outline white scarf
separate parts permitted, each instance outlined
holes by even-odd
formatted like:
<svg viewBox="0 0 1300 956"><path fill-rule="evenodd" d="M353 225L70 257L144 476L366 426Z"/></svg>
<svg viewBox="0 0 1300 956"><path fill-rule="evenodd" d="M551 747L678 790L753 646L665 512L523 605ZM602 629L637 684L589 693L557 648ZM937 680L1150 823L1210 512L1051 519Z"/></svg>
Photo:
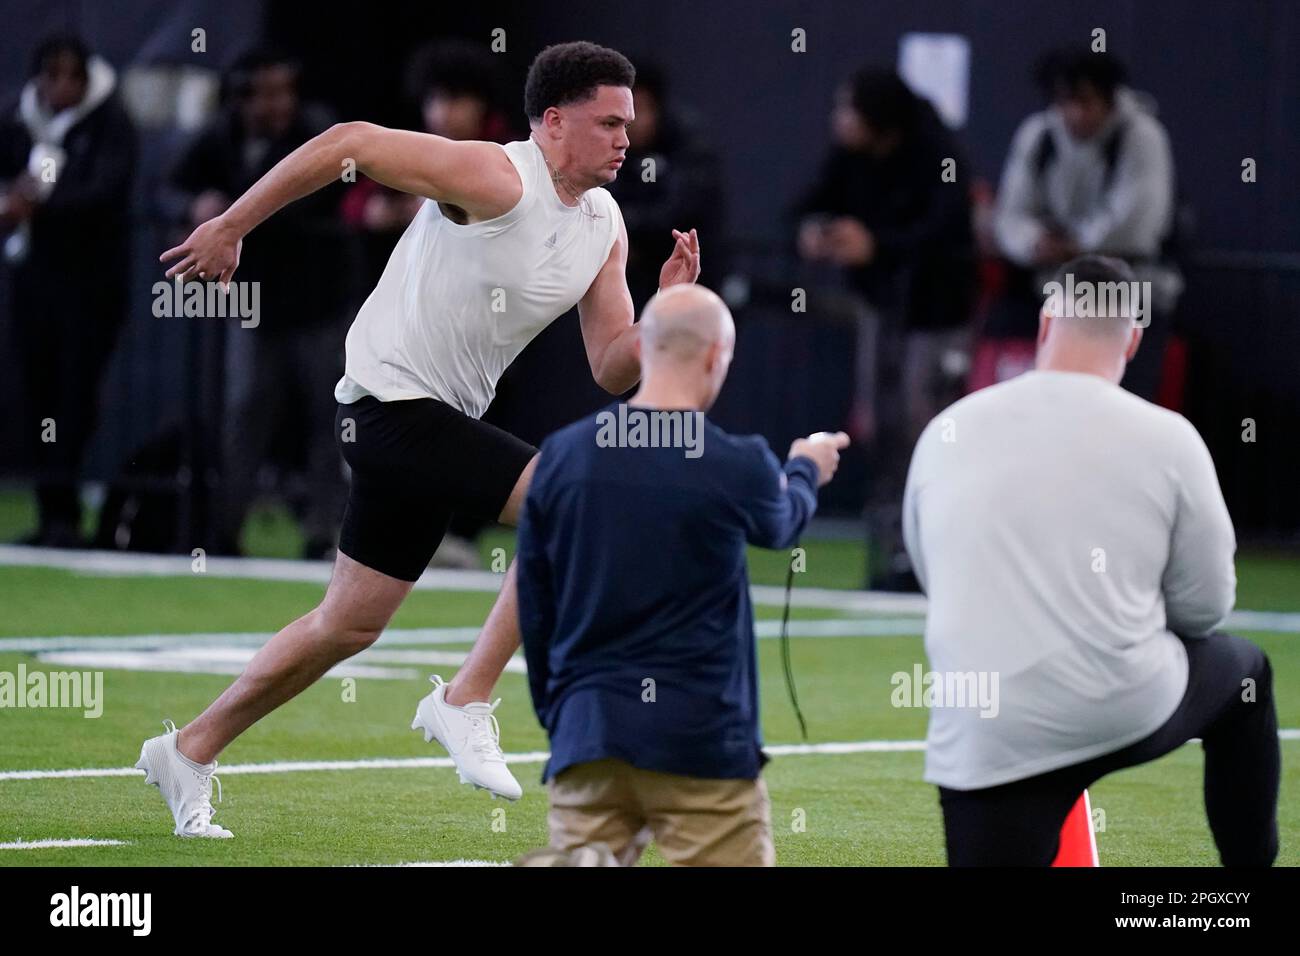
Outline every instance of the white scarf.
<svg viewBox="0 0 1300 956"><path fill-rule="evenodd" d="M19 101L18 118L26 128L32 141L26 172L35 180L38 199L43 202L54 189L66 163L67 156L62 144L69 130L106 100L116 88L116 75L112 66L100 57L91 55L87 62L87 90L80 102L54 114L40 101L35 78L25 85ZM30 223L23 223L4 243L5 258L13 264L26 258L30 242Z"/></svg>
<svg viewBox="0 0 1300 956"><path fill-rule="evenodd" d="M39 99L36 79L28 82L21 93L18 116L31 137L32 145L27 168L30 175L37 180L42 200L52 191L66 161L66 154L62 147L63 139L71 128L105 101L116 87L116 75L111 65L97 55L87 60L87 90L80 103L53 114ZM53 160L53 176L46 174L47 160Z"/></svg>

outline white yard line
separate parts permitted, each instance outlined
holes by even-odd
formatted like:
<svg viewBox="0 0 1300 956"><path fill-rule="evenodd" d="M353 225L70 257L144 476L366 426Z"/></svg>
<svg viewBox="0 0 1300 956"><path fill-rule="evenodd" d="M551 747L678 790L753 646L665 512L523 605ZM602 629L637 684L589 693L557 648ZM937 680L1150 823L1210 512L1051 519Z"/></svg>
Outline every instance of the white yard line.
<svg viewBox="0 0 1300 956"><path fill-rule="evenodd" d="M1233 610L1229 615L1221 629L1229 631L1236 630L1247 630L1282 633L1300 633L1300 613L1290 612L1267 612L1244 610Z"/></svg>
<svg viewBox="0 0 1300 956"><path fill-rule="evenodd" d="M198 577L193 568L193 558L185 555L165 555L85 550L64 550L0 544L0 566L34 566L55 568L93 575L129 575ZM315 583L328 583L332 569L332 562L277 559L223 557L205 557L204 577L238 578ZM415 586L422 589L498 592L504 575L488 571L468 571L428 569Z"/></svg>
<svg viewBox="0 0 1300 956"><path fill-rule="evenodd" d="M392 864L356 864L355 866L371 868L376 867L385 868L452 867L508 867L514 865L508 861L458 859L450 861L425 861L403 862Z"/></svg>
<svg viewBox="0 0 1300 956"><path fill-rule="evenodd" d="M207 648L225 650L233 648L256 648L270 640L274 632L231 632L225 633L113 635L109 636L76 635L0 637L0 652L117 651L154 651L169 648L192 649ZM794 638L817 637L863 637L920 635L923 623L917 618L895 618L796 620L789 623L789 635ZM471 644L482 630L478 627L441 627L437 628L391 629L383 632L374 649L411 645ZM765 620L756 623L756 635L763 640L779 636L780 621ZM384 651L385 655L397 661L404 651Z"/></svg>
<svg viewBox="0 0 1300 956"><path fill-rule="evenodd" d="M183 555L162 555L39 548L15 545L0 545L0 566L52 567L92 575L133 575L195 577L191 558ZM791 597L791 606L877 614L924 615L927 607L924 595L835 589L795 587ZM328 583L332 569L331 562L252 558L208 557L204 574L209 577ZM416 584L416 589L490 593L498 593L504 575L488 571L427 569ZM1223 628L1300 634L1300 612L1261 612L1242 610L1231 613ZM752 599L758 604L780 606L786 601L784 587L751 586Z"/></svg>
<svg viewBox="0 0 1300 956"><path fill-rule="evenodd" d="M0 652L107 651L214 648L260 647L275 634L267 632L181 633L96 636L87 635L0 637ZM788 632L792 638L919 636L923 630L923 620L913 617L883 617L879 618L837 618L790 621ZM478 626L398 628L386 630L376 643L375 649L390 647L472 643L481 631ZM1300 614L1240 611L1233 613L1228 626L1242 629L1291 633L1300 632ZM756 623L756 634L761 640L779 637L780 621L761 620ZM400 661L405 651L384 652L393 661ZM414 662L424 662L419 656L408 658Z"/></svg>
<svg viewBox="0 0 1300 956"><path fill-rule="evenodd" d="M76 669L195 674L240 675L261 645L272 637L271 632L259 633L28 637L0 638L0 651L33 652L41 663ZM478 628L451 627L385 631L376 645L333 667L326 676L333 678L416 680L422 675L415 669L382 665L416 664L431 667L460 668L467 658L467 651L413 649L412 644L469 644L479 632ZM856 637L915 635L920 631L918 618L880 618L863 620L837 619L791 622L790 637ZM779 635L780 622L764 621L758 623L757 635L765 640ZM516 655L504 666L507 673L527 674L523 655Z"/></svg>
<svg viewBox="0 0 1300 956"><path fill-rule="evenodd" d="M90 670L116 670L237 675L243 671L256 652L255 647L174 647L150 650L104 650L92 645L84 649L38 652L37 659L43 663ZM351 677L363 679L418 680L426 671L409 668L377 666L388 664L418 664L458 668L464 664L469 653L427 650L368 649L330 669L325 676L336 679ZM506 663L505 671L526 674L525 660L517 656Z"/></svg>
<svg viewBox="0 0 1300 956"><path fill-rule="evenodd" d="M112 840L88 839L79 838L77 839L49 839L29 841L17 841L0 843L0 850L21 850L102 846L118 846L129 845L126 841Z"/></svg>
<svg viewBox="0 0 1300 956"><path fill-rule="evenodd" d="M357 760L313 761L293 761L219 766L217 776L248 774L273 774L295 772L330 772L364 770L444 768L454 767L450 757L424 758L380 758ZM866 740L868 741L770 745L763 748L771 756L837 755L870 753L920 752L926 749L925 740ZM79 768L58 770L0 771L0 781L138 776L144 772L133 768ZM543 763L549 756L547 752L536 751L505 754L506 763L529 764ZM1280 740L1300 740L1300 729L1282 729L1278 735Z"/></svg>
<svg viewBox="0 0 1300 956"><path fill-rule="evenodd" d="M356 760L318 761L290 761L266 763L221 765L215 773L220 777L245 774L272 774L296 772L328 772L362 770L449 768L455 766L450 757L429 757L425 758L379 758ZM119 776L141 776L143 771L133 768L89 768L83 769L15 771L0 771L0 781L11 780L114 777ZM505 755L507 763L542 763L550 755L545 752L526 752Z"/></svg>
<svg viewBox="0 0 1300 956"><path fill-rule="evenodd" d="M83 635L14 637L0 638L0 652L36 652L72 650L149 650L173 647L184 648L215 647L260 647L274 636L274 632L183 633L94 636ZM440 628L390 629L382 634L376 645L471 644L481 631L481 627L444 627Z"/></svg>
<svg viewBox="0 0 1300 956"><path fill-rule="evenodd" d="M108 635L79 635L0 637L0 652L37 653L42 661L90 668L238 674L257 649L271 639L273 632L229 632L223 633ZM408 679L418 675L411 671L373 666L381 664L418 664L458 666L464 662L464 653L399 648L473 643L481 628L459 626L386 630L373 647L330 672L333 677ZM800 619L789 623L790 638L864 638L921 635L923 620L912 617ZM1236 612L1242 629L1282 632L1300 632L1300 615ZM780 621L765 620L756 622L757 637L764 640L779 637ZM522 657L508 663L507 671L526 673Z"/></svg>
<svg viewBox="0 0 1300 956"><path fill-rule="evenodd" d="M0 566L33 566L55 568L93 575L128 575L197 577L189 556L38 548L15 545L0 545ZM214 578L244 578L327 584L332 570L332 562L253 558L206 557L204 576ZM924 613L925 599L922 595L807 588L794 589L791 606L894 613ZM502 573L445 569L427 569L415 585L415 589L497 593L504 577ZM784 604L785 590L779 587L755 586L751 589L755 602L763 604Z"/></svg>
<svg viewBox="0 0 1300 956"><path fill-rule="evenodd" d="M69 650L38 653L37 660L42 663L68 668L91 670L124 670L136 672L183 673L236 676L242 673L256 652L254 648L179 648L155 651ZM373 666L353 658L330 669L325 676L336 679L347 678L397 680L417 680L423 672L410 668ZM459 654L459 659L454 666L462 665L466 654Z"/></svg>

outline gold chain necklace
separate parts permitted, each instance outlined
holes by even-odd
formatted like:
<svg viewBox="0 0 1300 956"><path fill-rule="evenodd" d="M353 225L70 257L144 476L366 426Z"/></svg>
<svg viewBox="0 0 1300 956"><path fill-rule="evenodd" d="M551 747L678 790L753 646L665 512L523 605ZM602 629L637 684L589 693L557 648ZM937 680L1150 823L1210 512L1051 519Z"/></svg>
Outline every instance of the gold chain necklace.
<svg viewBox="0 0 1300 956"><path fill-rule="evenodd" d="M575 193L564 176L551 163L538 141L530 136L537 145L549 170L553 183L561 185L567 193L578 202L578 207L583 214L594 220L604 218L603 216L592 211L591 204L584 194Z"/></svg>

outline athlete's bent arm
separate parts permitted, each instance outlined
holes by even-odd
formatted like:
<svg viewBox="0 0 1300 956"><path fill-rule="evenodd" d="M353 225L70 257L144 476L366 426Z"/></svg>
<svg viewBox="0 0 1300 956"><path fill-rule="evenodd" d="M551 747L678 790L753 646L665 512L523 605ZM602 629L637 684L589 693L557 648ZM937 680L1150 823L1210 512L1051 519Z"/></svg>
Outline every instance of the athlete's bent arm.
<svg viewBox="0 0 1300 956"><path fill-rule="evenodd" d="M636 385L640 377L640 364L634 347L639 330L635 323L635 311L625 275L628 244L626 229L620 218L620 232L605 263L578 304L582 335L593 377L600 386L612 394L622 394ZM699 241L693 228L688 234L674 230L676 245L673 253L661 269L660 280L662 289L674 284L695 282L700 273Z"/></svg>
<svg viewBox="0 0 1300 956"><path fill-rule="evenodd" d="M627 251L627 232L620 222L620 232L605 263L578 304L581 329L587 355L594 379L603 389L612 394L622 394L636 385L640 377L640 364L634 347L639 331L634 323L635 313L625 274Z"/></svg>
<svg viewBox="0 0 1300 956"><path fill-rule="evenodd" d="M274 166L221 215L198 226L185 242L162 254L160 261L177 260L165 275L192 276L228 282L238 265L241 239L283 206L322 188L352 169L395 189L459 206L475 221L492 218L510 210L522 196L522 184L510 160L498 144L478 141L453 141L437 135L390 129L363 122L340 123L304 143Z"/></svg>

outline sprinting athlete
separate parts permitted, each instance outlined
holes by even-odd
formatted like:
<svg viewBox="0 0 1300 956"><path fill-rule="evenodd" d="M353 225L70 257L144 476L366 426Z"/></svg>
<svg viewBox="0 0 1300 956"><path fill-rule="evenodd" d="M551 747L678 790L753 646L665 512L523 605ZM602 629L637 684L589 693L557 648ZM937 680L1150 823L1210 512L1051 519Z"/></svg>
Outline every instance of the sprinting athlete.
<svg viewBox="0 0 1300 956"><path fill-rule="evenodd" d="M516 525L534 467L536 448L481 420L504 369L543 328L577 304L586 352L596 382L619 395L639 381L634 308L625 279L627 238L618 205L602 186L614 180L628 150L634 68L621 53L586 42L548 46L531 64L524 94L531 136L504 146L354 123L338 124L287 156L221 215L197 227L184 243L162 254L168 275L229 283L238 265L242 237L285 205L329 184L350 166L387 186L428 198L400 240L346 337L346 373L335 389L340 447L353 475L332 578L321 604L280 631L260 650L237 680L191 723L144 742L138 765L169 803L178 836L228 838L231 832L212 822L211 785L218 754L243 731L377 639L431 559L455 511L468 508ZM434 676L434 690L419 702L413 726L448 748L462 780L511 800L522 794L501 753L491 691L519 641L514 563L468 659L449 684ZM676 248L661 270L661 286L695 282L701 269L698 236L675 230Z"/></svg>

